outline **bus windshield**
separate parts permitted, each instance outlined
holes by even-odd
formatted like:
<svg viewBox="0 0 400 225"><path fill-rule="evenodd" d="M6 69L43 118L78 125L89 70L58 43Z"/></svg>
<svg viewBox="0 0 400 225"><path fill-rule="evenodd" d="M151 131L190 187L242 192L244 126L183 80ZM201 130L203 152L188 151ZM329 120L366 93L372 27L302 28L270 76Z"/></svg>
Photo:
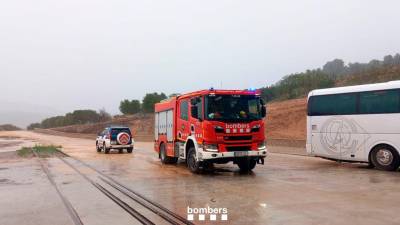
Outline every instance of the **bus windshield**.
<svg viewBox="0 0 400 225"><path fill-rule="evenodd" d="M206 119L209 120L221 121L234 122L244 122L248 121L259 120L262 118L261 107L261 101L259 96L247 95L211 95L206 97Z"/></svg>

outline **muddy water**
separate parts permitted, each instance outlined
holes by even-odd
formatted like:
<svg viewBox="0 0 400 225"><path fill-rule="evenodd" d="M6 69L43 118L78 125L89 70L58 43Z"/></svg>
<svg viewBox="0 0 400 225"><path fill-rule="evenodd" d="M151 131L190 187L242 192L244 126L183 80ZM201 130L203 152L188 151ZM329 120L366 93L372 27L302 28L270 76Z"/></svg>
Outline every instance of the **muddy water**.
<svg viewBox="0 0 400 225"><path fill-rule="evenodd" d="M201 223L195 213L195 222L201 224L398 224L400 217L397 212L400 204L400 194L399 190L400 178L400 172L386 172L368 169L362 164L341 164L316 158L278 154L270 154L264 166L258 165L252 174L240 174L236 166L231 164L217 166L217 170L213 173L198 175L190 174L182 161L177 165L162 165L152 149L153 143L136 143L136 148L132 154L119 154L115 152L111 154L97 153L94 146L94 140L89 140L45 135L26 132L16 132L6 134L34 139L42 143L49 143L62 145L64 151L92 165L110 175L124 184L183 216L187 215L188 208L206 208L227 209L228 222L216 221L210 221L208 216L205 221ZM85 201L89 198L97 199L95 192L88 194L71 188L71 198L75 199L75 204L86 210L79 211L84 215L95 215L96 211L89 210L88 206L78 200ZM70 175L65 177L58 177L66 186L85 187ZM61 164L49 161L53 171L67 171ZM115 216L117 212L109 213ZM114 221L119 221L117 215ZM13 180L9 177L5 179ZM126 224L121 220L121 224Z"/></svg>
<svg viewBox="0 0 400 225"><path fill-rule="evenodd" d="M30 139L13 137L0 137L0 153L5 152L12 152L20 149L23 147L30 147L35 145L36 143L36 142Z"/></svg>
<svg viewBox="0 0 400 225"><path fill-rule="evenodd" d="M65 211L54 190L43 173L37 161L31 158L22 158L17 155L16 151L23 147L31 147L38 143L31 139L5 135L0 131L0 210L0 224L5 225L44 224L42 225L63 224L71 224L70 219L65 215Z"/></svg>

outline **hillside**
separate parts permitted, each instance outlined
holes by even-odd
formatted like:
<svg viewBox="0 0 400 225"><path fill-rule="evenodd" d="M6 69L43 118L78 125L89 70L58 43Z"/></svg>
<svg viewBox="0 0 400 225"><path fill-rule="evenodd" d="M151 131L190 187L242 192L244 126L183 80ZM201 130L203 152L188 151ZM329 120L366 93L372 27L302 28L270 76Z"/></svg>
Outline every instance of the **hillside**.
<svg viewBox="0 0 400 225"><path fill-rule="evenodd" d="M337 80L335 86L339 87L342 86L356 85L383 82L395 80L400 80L400 65L393 65L395 66L390 66L372 69L368 71L361 72L352 74L352 75L344 77L341 79Z"/></svg>
<svg viewBox="0 0 400 225"><path fill-rule="evenodd" d="M260 88L263 97L267 102L301 98L307 96L308 92L315 89L365 84L370 83L375 83L396 80L400 80L400 53L393 56L391 55L384 56L383 60L378 60L374 59L367 63L350 63L346 64L342 59L336 59L328 62L320 68L310 70L300 73L296 73L285 76L277 82L266 87Z"/></svg>
<svg viewBox="0 0 400 225"><path fill-rule="evenodd" d="M269 142L278 145L281 143L294 142L295 146L303 145L306 137L306 98L304 97L308 92L303 94L301 98L286 100L274 101L267 103L268 112L266 120L266 134ZM131 127L137 140L142 141L153 141L154 121L153 114L137 114L130 116L122 116L115 118L111 121L91 124L66 126L50 129L53 131L80 134L89 134L93 136L107 126L113 124L125 125ZM381 82L392 80L400 79L400 65L394 66L383 67L343 77L337 80L333 86L342 86L368 83Z"/></svg>
<svg viewBox="0 0 400 225"><path fill-rule="evenodd" d="M15 131L20 130L22 129L14 125L10 124L2 124L4 125L0 125L0 131Z"/></svg>
<svg viewBox="0 0 400 225"><path fill-rule="evenodd" d="M391 81L400 79L400 54L386 56L381 60L372 59L367 63L346 63L340 59L335 59L328 62L320 68L304 71L306 72L291 74L286 76L276 83L266 87L260 88L261 94L268 104L268 114L266 120L266 131L267 139L275 143L287 140L286 142L297 142L293 145L304 145L306 133L306 97L309 91L316 89L373 83ZM107 126L111 124L119 124L131 127L138 140L153 140L153 114L139 114L131 116L121 116L107 122L89 123L93 121L83 120L79 117L74 119L80 123L67 123L68 124L85 124L83 125L73 125L64 127L52 128L51 131L62 132L66 132L72 134L89 134L93 136ZM163 93L159 97L157 93L145 95L152 101L148 101L142 100L147 109L142 111L146 112L151 110L155 102L166 97ZM66 123L58 123L59 118L55 117L42 121L39 127L41 128L61 126ZM121 108L128 113L131 104L136 103L136 109L131 112L140 110L140 102L136 100L124 100L127 106ZM111 116L106 117L102 116L103 119L95 121L105 121ZM67 114L63 120L72 121ZM48 125L44 122L55 120ZM107 116L107 113L102 113Z"/></svg>

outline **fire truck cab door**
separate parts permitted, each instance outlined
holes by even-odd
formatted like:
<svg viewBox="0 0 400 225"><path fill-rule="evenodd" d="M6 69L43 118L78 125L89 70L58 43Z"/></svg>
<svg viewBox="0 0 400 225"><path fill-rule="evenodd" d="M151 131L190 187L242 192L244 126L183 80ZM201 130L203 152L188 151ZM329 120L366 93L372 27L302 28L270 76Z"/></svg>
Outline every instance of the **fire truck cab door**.
<svg viewBox="0 0 400 225"><path fill-rule="evenodd" d="M201 95L200 97L196 97L191 99L191 103L190 130L191 136L196 137L194 138L198 141L196 142L202 142L202 122L204 118L203 102L203 98Z"/></svg>
<svg viewBox="0 0 400 225"><path fill-rule="evenodd" d="M189 99L184 99L179 102L178 116L177 119L177 134L178 140L182 141L184 142L190 134L190 130L189 113Z"/></svg>

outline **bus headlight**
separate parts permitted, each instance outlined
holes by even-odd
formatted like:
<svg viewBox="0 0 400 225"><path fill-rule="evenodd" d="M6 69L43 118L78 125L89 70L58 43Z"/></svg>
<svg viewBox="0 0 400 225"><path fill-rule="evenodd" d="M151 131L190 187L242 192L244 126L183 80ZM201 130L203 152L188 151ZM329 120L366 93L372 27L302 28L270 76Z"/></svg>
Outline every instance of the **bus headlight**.
<svg viewBox="0 0 400 225"><path fill-rule="evenodd" d="M203 146L203 150L205 151L214 152L218 152L218 144L204 144Z"/></svg>

